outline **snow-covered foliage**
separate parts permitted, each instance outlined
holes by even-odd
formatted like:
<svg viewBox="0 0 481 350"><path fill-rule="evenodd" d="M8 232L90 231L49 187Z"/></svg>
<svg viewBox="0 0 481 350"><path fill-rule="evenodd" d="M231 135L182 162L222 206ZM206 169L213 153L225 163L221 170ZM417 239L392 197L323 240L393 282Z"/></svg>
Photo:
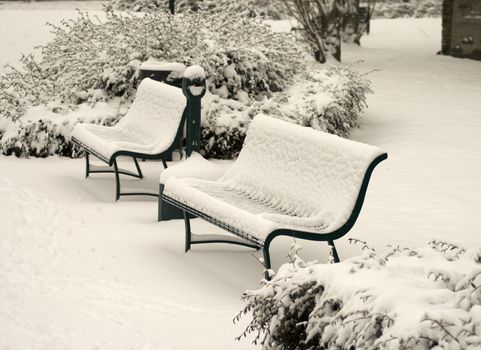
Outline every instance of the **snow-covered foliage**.
<svg viewBox="0 0 481 350"><path fill-rule="evenodd" d="M274 19L281 19L289 17L286 9L282 0L249 0L248 2L250 11L249 12L249 16L259 16L268 17ZM241 2L229 0L175 0L175 11L181 13L190 10L197 11L201 4L213 12L223 12L225 7L228 7L237 4L240 10L242 6ZM113 0L110 5L115 9L122 10L126 10L141 11L146 8L166 8L168 5L168 0Z"/></svg>
<svg viewBox="0 0 481 350"><path fill-rule="evenodd" d="M292 84L282 92L274 94L271 98L267 98L259 101L250 99L248 95L240 93L237 100L227 100L212 95L206 97L202 133L202 153L209 158L223 158L228 159L235 158L241 150L248 126L253 117L260 113L279 117L283 119L290 120L302 126L309 126L315 129L346 137L351 129L356 126L365 107L367 94L371 92L370 83L365 74L360 73L351 65L338 65L323 69L318 68L296 76Z"/></svg>
<svg viewBox="0 0 481 350"><path fill-rule="evenodd" d="M108 3L106 3L107 8L111 8L117 10L128 11L128 10L140 12L138 11L144 11L147 9L160 9L168 7L168 0L112 0Z"/></svg>
<svg viewBox="0 0 481 350"><path fill-rule="evenodd" d="M299 25L298 29L301 33L305 41L311 48L313 55L318 62L325 63L329 54L338 61L341 61L341 42L343 29L343 25L350 9L349 2L337 0L321 1L312 1L284 0L290 15L296 20Z"/></svg>
<svg viewBox="0 0 481 350"><path fill-rule="evenodd" d="M34 106L46 106L54 113L67 114L82 104L95 104L119 96L128 104L135 92L140 63L149 59L180 62L187 65L198 64L205 68L211 92L225 98L238 98L246 96L254 98L284 89L296 70L302 67L299 50L294 38L289 33L275 33L259 19L242 16L236 3L221 13L213 13L201 8L196 12L188 12L179 16L172 16L164 10L147 10L140 14L123 14L107 11L105 20L100 21L89 17L87 13L80 13L77 19L63 21L61 25L53 27L54 39L41 48L41 59L36 59L31 55L23 57L21 70L10 67L0 77L0 119L18 120ZM4 153L9 153L11 142L3 137L1 141ZM18 139L30 125L18 125ZM59 149L48 145L47 149ZM70 135L63 135L67 141ZM27 139L21 142L28 144Z"/></svg>
<svg viewBox="0 0 481 350"><path fill-rule="evenodd" d="M422 17L440 17L442 12L442 0L412 0L408 2L400 1L392 1L376 2L373 18L388 18L411 17L421 18Z"/></svg>
<svg viewBox="0 0 481 350"><path fill-rule="evenodd" d="M0 152L7 155L43 157L47 157L54 154L71 157L77 157L83 154L82 150L70 140L71 133L76 123L80 122L97 124L107 126L115 125L118 121L119 110L122 110L119 105L119 99L115 99L109 103L103 102L98 103L93 107L82 103L77 110L60 113L54 110L49 106L39 106L30 108L25 115L15 122L9 119L2 119L0 116Z"/></svg>
<svg viewBox="0 0 481 350"><path fill-rule="evenodd" d="M441 16L442 6L442 0L410 0L406 1L400 0L378 0L375 5L374 18L388 18L411 17L421 18L422 17L437 17ZM263 16L275 19L285 19L291 17L284 0L249 0L250 16ZM175 0L175 10L178 12L184 12L188 10L192 10L196 11L202 2L210 11L217 12L222 12L225 7L232 4L233 0ZM124 10L141 11L147 8L159 8L163 9L168 7L168 1L156 0L112 0L109 6L118 10Z"/></svg>
<svg viewBox="0 0 481 350"><path fill-rule="evenodd" d="M289 255L291 263L283 265L271 281L264 281L260 290L244 292L244 298L248 304L236 319L249 314L253 319L239 339L250 333L257 334L256 341L266 349L417 349L477 349L481 347L481 249L467 251L460 247L443 241L430 241L428 247L416 249L393 247L379 255L362 241L352 240L363 245L363 255L335 264L320 264L313 262L304 262L297 254L299 247L294 244Z"/></svg>
<svg viewBox="0 0 481 350"><path fill-rule="evenodd" d="M235 11L236 6L232 6L220 14L212 14L201 9L195 13L189 12L181 16L172 16L164 11L147 11L141 14L123 14L107 11L105 22L92 19L85 13L81 13L77 19L65 21L58 27L53 27L55 38L41 49L42 57L38 62L31 55L24 58L22 71L11 69L0 77L2 92L0 96L1 110L14 120L30 105L46 104L55 101L61 103L63 108L84 102L92 102L108 99L113 96L133 96L139 65L148 59L182 62L188 65L196 63L205 68L212 82L213 93L220 89L226 97L234 97L240 89L253 96L265 92L282 90L286 82L299 67L299 51L291 35L284 33L275 33L259 20L243 16ZM10 111L12 106L19 105L20 110Z"/></svg>

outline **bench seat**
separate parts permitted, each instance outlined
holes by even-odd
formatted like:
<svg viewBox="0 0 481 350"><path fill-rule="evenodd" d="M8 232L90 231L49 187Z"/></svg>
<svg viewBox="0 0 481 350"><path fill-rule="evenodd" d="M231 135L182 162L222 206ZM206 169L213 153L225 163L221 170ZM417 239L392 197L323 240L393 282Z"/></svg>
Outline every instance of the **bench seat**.
<svg viewBox="0 0 481 350"><path fill-rule="evenodd" d="M322 219L315 216L299 216L291 215L261 198L253 198L237 189L228 182L221 182L192 179L178 179L174 178L170 180L168 190L164 192L172 204L193 210L197 212L216 219L217 223L225 228L229 227L239 236L261 247L269 234L278 229L288 229L321 233L325 231L326 225L322 223ZM176 189L175 193L169 190L173 185Z"/></svg>

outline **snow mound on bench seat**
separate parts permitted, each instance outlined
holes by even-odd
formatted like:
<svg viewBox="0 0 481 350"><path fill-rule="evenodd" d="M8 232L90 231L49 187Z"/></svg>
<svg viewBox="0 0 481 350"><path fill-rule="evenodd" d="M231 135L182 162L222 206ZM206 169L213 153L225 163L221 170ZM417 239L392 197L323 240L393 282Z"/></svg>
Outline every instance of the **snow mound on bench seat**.
<svg viewBox="0 0 481 350"><path fill-rule="evenodd" d="M366 171L372 161L383 153L379 148L344 139L339 137L265 116L257 116L250 125L242 151L237 160L219 181L208 181L189 179L168 179L164 194L197 210L201 211L245 233L253 236L255 241L263 241L270 232L280 228L321 233L332 232L343 225L351 215Z"/></svg>
<svg viewBox="0 0 481 350"><path fill-rule="evenodd" d="M192 178L208 180L218 180L225 172L225 168L218 165L206 159L200 154L194 151L188 158L173 165L161 172L159 183L166 185L165 184L170 177L181 178Z"/></svg>
<svg viewBox="0 0 481 350"><path fill-rule="evenodd" d="M116 152L122 150L155 155L164 152L174 141L186 104L186 100L181 89L147 78L140 83L135 99L127 113L118 124L113 127L108 127L91 124L77 124L72 133L72 137L109 159Z"/></svg>

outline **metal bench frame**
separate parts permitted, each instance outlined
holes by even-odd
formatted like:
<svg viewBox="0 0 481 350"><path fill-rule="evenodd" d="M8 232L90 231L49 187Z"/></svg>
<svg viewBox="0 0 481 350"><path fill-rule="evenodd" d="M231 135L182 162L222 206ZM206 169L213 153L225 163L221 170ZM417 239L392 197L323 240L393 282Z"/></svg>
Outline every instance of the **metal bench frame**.
<svg viewBox="0 0 481 350"><path fill-rule="evenodd" d="M271 260L269 249L272 242L277 236L286 236L315 241L323 241L327 242L331 249L333 258L335 262L339 262L340 260L334 241L342 237L348 233L354 225L360 213L366 194L368 186L373 170L377 165L388 157L387 153L383 153L372 161L365 173L354 207L348 220L340 227L332 232L318 233L288 229L278 229L270 233L263 242L260 241L250 234L239 230L219 220L189 206L173 199L164 194L163 200L183 210L184 214L185 230L185 252L190 250L192 244L218 243L225 243L241 245L256 249L256 250L263 249L263 253L265 270L265 278L270 279ZM241 238L241 241L235 237L231 237L222 235L211 235L206 239L199 238L200 236L194 235L191 230L190 219L188 213L201 218Z"/></svg>

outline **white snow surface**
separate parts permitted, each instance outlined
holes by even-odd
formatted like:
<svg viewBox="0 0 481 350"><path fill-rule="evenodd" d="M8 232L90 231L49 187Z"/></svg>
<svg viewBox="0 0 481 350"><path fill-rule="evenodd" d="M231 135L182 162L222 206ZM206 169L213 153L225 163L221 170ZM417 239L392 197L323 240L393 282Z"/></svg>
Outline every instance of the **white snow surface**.
<svg viewBox="0 0 481 350"><path fill-rule="evenodd" d="M192 65L187 68L183 73L183 77L188 79L191 81L197 80L195 79L205 80L206 78L205 70L201 66L197 65ZM190 93L194 96L200 96L204 91L205 87L203 86L198 86L193 85L189 86Z"/></svg>
<svg viewBox="0 0 481 350"><path fill-rule="evenodd" d="M317 233L331 233L346 223L352 213L366 171L374 159L384 153L380 148L360 143L263 115L257 115L251 123L240 155L226 174L217 181L172 178L167 181L164 191L165 195L213 217L228 225L236 228L262 244L268 234L277 229L292 229Z"/></svg>
<svg viewBox="0 0 481 350"><path fill-rule="evenodd" d="M100 19L105 18L105 14L102 10L102 6L100 1L85 1L66 0L62 1L4 1L0 2L0 45L1 49L0 58L0 73L4 70L4 65L9 64L17 68L21 68L19 60L23 54L28 54L33 52L36 46L45 44L54 37L51 27L47 26L47 22L57 26L64 19L73 19L78 17L78 13L73 9L87 10L92 18L97 15ZM38 57L38 52L35 52L35 56Z"/></svg>
<svg viewBox="0 0 481 350"><path fill-rule="evenodd" d="M2 216L0 223L0 346L5 349L163 349L239 349L251 347L233 341L239 330L231 323L236 309L241 306L238 295L243 286L233 279L227 280L220 276L229 274L229 269L216 267L215 259L210 262L190 260L182 253L181 242L175 223L155 224L154 215L156 202L150 201L122 208L113 204L111 200L103 201L96 194L108 195L113 189L106 178L98 178L93 187L86 186L81 192L58 196L78 175L77 163L59 159L62 169L72 166L72 174L59 173L44 163L37 163L41 172L50 171L56 186L48 186L57 193L45 193L41 184L25 186L24 179L20 181L5 174L5 162L3 157L0 161L0 204ZM231 250L224 255L237 260L243 255ZM252 260L251 269L255 271L256 264ZM194 293L195 286L203 287Z"/></svg>
<svg viewBox="0 0 481 350"><path fill-rule="evenodd" d="M58 11L62 10L63 11L67 10L72 12L72 9L78 9L84 11L86 10L91 11L98 11L102 10L105 1L92 0L66 0L44 1L30 1L26 0L20 1L8 1L0 1L0 10L11 10L34 11L49 11L54 10Z"/></svg>
<svg viewBox="0 0 481 350"><path fill-rule="evenodd" d="M189 66L184 72L183 76L191 81L195 79L205 79L206 77L205 71L202 66L196 65L191 65L193 66Z"/></svg>
<svg viewBox="0 0 481 350"><path fill-rule="evenodd" d="M215 163L206 159L200 154L194 151L190 156L190 157L182 161L178 162L173 166L171 166L161 173L159 181L161 184L165 184L170 177L181 179L182 178L192 178L216 181L225 173L226 167Z"/></svg>
<svg viewBox="0 0 481 350"><path fill-rule="evenodd" d="M78 123L75 127L71 135L87 146L109 159L117 151L124 150L148 154L158 154L168 149L172 144L176 136L186 103L186 99L181 90L172 86L146 78L141 83L137 91L135 99L126 115L113 127L91 124Z"/></svg>
<svg viewBox="0 0 481 350"><path fill-rule="evenodd" d="M112 176L99 174L84 180L84 161L51 157L47 159L21 159L0 156L0 347L16 349L256 349L247 341L233 341L245 325L233 325L231 320L243 306L239 298L244 290L257 288L263 269L245 248L221 245L197 246L187 254L183 253L183 221L156 222L157 201L130 198L114 203L114 181ZM365 240L380 252L388 245L422 246L431 238L454 241L463 246L480 246L481 171L480 145L481 121L481 62L434 55L440 49L441 19L372 20L371 34L362 39L362 47L350 46L343 47L343 60L347 63L364 60L358 67L364 71L380 69L370 75L375 93L369 97L369 107L358 130L353 131L352 139L382 147L390 157L375 170L360 217L349 236ZM75 11L0 10L0 64L16 62L21 52L30 52L34 45L43 43L51 37L44 25L46 20L56 23L63 17L76 17ZM145 180L122 179L127 190L140 186L144 189L157 188L162 166L155 162L145 162L141 164ZM318 242L298 241L303 247L303 259L326 261L328 248ZM271 252L275 269L284 261L292 239L274 240ZM347 237L336 242L342 260L360 254L358 247L348 244ZM199 234L219 231L201 220L192 220L193 230ZM409 296L410 290L404 286L385 286L393 292ZM37 7L46 2L33 2Z"/></svg>

